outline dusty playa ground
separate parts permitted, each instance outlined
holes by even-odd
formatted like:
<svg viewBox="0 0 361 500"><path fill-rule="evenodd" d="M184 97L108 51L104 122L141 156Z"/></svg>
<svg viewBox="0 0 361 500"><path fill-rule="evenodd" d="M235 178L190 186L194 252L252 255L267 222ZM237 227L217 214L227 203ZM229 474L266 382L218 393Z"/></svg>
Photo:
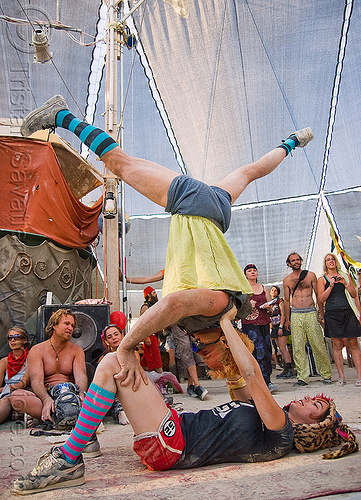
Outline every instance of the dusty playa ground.
<svg viewBox="0 0 361 500"><path fill-rule="evenodd" d="M249 500L304 500L310 498L326 498L330 495L343 494L332 499L338 498L354 500L361 498L361 452L336 460L321 460L322 451L309 454L300 454L294 451L285 458L271 462L252 464L228 464L181 471L151 472L146 469L132 450L133 433L130 426L119 426L106 418L105 429L98 437L103 451L100 457L86 460L86 480L83 486L38 493L33 499L71 500L99 498L103 499L156 500L240 499ZM39 456L50 449L51 444L42 437L34 437L13 422L8 422L0 426L0 471L1 483L0 498L17 498L10 493L11 482L18 476L31 470ZM342 417L356 433L361 444L361 388L355 388L356 371L345 366L347 385L342 387L335 384L324 386L320 377L311 377L309 387L293 388L296 379L276 380L276 371L272 377L279 390L273 395L281 406L294 399L298 399L306 394L313 395L324 392L333 398ZM185 411L194 411L210 408L228 401L229 397L224 381L202 381L210 393L204 402L186 395L174 395L174 401L182 404ZM338 379L333 365L333 380Z"/></svg>

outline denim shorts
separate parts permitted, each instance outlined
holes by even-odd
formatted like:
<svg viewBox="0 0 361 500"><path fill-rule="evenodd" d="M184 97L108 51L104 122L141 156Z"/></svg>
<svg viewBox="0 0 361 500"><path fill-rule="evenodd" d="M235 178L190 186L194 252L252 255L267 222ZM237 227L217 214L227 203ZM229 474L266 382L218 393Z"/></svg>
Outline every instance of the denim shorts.
<svg viewBox="0 0 361 500"><path fill-rule="evenodd" d="M231 218L231 196L228 192L221 188L216 186L210 186L200 181L185 175L181 175L174 178L168 190L166 211L172 214L189 215L204 217L211 221L224 233L228 230Z"/></svg>

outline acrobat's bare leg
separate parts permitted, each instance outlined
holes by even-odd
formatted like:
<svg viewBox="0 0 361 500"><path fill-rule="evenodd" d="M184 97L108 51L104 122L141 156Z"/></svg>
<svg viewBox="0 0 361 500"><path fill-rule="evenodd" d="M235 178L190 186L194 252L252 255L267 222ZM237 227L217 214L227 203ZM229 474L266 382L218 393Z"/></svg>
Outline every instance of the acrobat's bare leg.
<svg viewBox="0 0 361 500"><path fill-rule="evenodd" d="M69 110L66 102L62 96L56 95L47 101L40 107L33 111L24 119L21 129L22 136L28 136L40 129L54 129L58 127L66 129L74 133L92 151L104 161L111 171L129 185L154 202L165 207L167 202L167 193L171 182L178 174L153 162L132 157L123 152L116 142L104 131L75 117Z"/></svg>
<svg viewBox="0 0 361 500"><path fill-rule="evenodd" d="M214 316L222 312L227 306L229 302L229 296L224 292L220 290L203 289L192 289L175 292L168 295L160 300L145 312L135 323L122 341L122 346L132 349L134 347L152 333L165 329L169 325L176 323L181 319L186 317L198 315L209 316Z"/></svg>
<svg viewBox="0 0 361 500"><path fill-rule="evenodd" d="M173 179L179 175L179 174L169 169L151 161L129 156L120 147L116 147L103 155L102 160L113 173L134 189L162 207L166 207L167 201L167 195L169 187Z"/></svg>
<svg viewBox="0 0 361 500"><path fill-rule="evenodd" d="M150 380L147 385L141 383L138 391L133 391L131 385L122 386L114 380L114 375L120 371L120 366L117 360L116 353L110 353L105 356L99 365L94 376L93 383L111 392L115 392L118 398L136 435L145 432L156 432L168 411L163 398L158 388Z"/></svg>
<svg viewBox="0 0 361 500"><path fill-rule="evenodd" d="M286 156L285 150L278 148L276 148L263 156L257 161L240 167L227 176L221 181L215 185L220 187L232 195L232 205L248 185L248 184L257 179L265 176L272 172L282 161Z"/></svg>
<svg viewBox="0 0 361 500"><path fill-rule="evenodd" d="M229 192L232 198L232 205L247 186L253 181L269 174L279 165L292 149L296 147L305 147L313 138L313 134L311 128L307 128L295 132L288 137L281 145L262 156L261 158L254 162L240 167L226 177L216 185Z"/></svg>

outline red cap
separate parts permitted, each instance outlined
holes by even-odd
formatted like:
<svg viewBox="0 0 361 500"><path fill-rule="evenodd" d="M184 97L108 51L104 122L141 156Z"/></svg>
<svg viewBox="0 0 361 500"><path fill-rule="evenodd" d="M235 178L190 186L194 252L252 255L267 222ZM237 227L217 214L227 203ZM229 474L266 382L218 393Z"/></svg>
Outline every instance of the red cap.
<svg viewBox="0 0 361 500"><path fill-rule="evenodd" d="M150 286L149 286L145 288L143 292L144 294L144 298L152 292L156 290Z"/></svg>
<svg viewBox="0 0 361 500"><path fill-rule="evenodd" d="M123 312L119 311L114 311L114 312L110 314L110 323L116 325L123 331L127 323L127 319L125 314Z"/></svg>

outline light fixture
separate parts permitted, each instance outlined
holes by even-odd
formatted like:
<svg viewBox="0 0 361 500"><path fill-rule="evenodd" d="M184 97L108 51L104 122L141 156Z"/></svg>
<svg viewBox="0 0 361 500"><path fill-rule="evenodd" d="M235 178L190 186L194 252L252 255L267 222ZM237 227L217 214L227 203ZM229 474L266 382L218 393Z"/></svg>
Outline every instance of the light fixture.
<svg viewBox="0 0 361 500"><path fill-rule="evenodd" d="M117 202L112 191L108 191L104 199L103 208L103 217L107 219L112 219L116 217L117 213Z"/></svg>
<svg viewBox="0 0 361 500"><path fill-rule="evenodd" d="M48 37L46 32L41 29L36 29L33 33L32 39L32 43L35 49L34 61L42 63L50 62L52 55L49 51Z"/></svg>
<svg viewBox="0 0 361 500"><path fill-rule="evenodd" d="M129 49L130 49L134 48L137 44L137 39L135 35L131 33L130 29L127 25L123 23L119 23L118 26L118 31L122 34L123 38L122 43Z"/></svg>

